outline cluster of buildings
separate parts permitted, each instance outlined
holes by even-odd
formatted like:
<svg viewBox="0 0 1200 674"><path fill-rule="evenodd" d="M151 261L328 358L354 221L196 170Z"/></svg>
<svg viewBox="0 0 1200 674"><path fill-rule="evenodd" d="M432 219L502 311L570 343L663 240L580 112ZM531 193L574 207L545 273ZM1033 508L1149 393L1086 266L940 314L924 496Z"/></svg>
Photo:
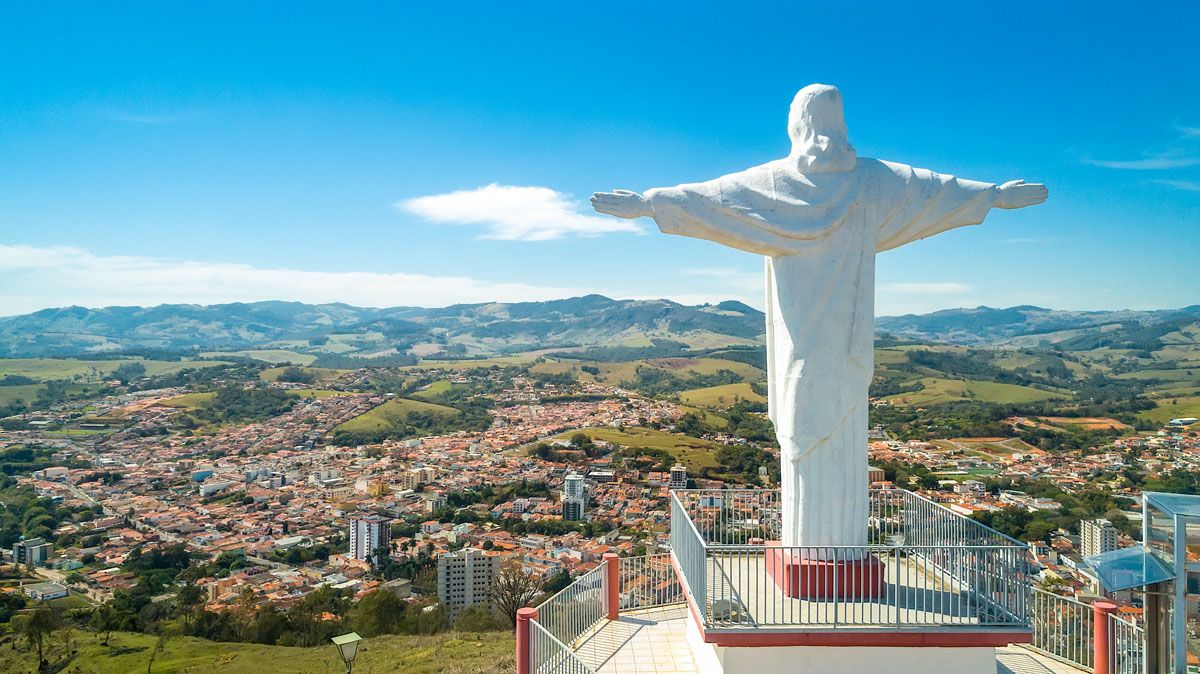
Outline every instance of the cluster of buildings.
<svg viewBox="0 0 1200 674"><path fill-rule="evenodd" d="M18 479L65 505L96 508L95 520L62 524L55 536L74 534L78 544L56 548L42 539L21 540L11 551L11 561L41 566L82 583L84 590L98 600L135 582L121 567L133 549L180 542L204 556L244 555L244 563L224 576L202 579L213 609L252 599L286 605L319 587L332 586L359 594L384 587L406 598L414 594L410 582L383 583L373 571L387 558L437 569L437 599L452 613L486 602L505 564L541 579L588 572L608 552L632 553L667 548L670 489L722 487L722 482L691 475L683 464L664 470L637 470L614 463L608 454L570 462L533 457L526 449L537 442L556 441L577 429L669 424L685 412L678 405L595 383L556 387L515 375L493 397L493 424L486 431L465 431L344 448L326 442L336 426L389 401L387 395L349 391L327 397L306 399L279 417L201 435L162 432L181 411L175 401L183 391L171 389L103 399L96 409L107 418L126 418L124 429L101 436L44 436L36 429L0 433L0 447L36 441L54 449L55 465ZM1120 474L1129 467L1153 474L1179 467L1200 470L1200 439L1169 428L1161 433L1128 437L1092 452L1049 454L1014 440L897 442L878 429L871 433L870 459L925 465L939 478L927 494L964 515L997 508L1058 509L1056 501L1011 490L985 490L985 479L1049 480L1068 493L1099 484L1115 494L1137 495ZM1037 551L1047 573L1087 585L1074 560L1124 545L1111 521L1085 522L1078 537L1061 536ZM518 484L543 486L485 501L460 498L464 494ZM362 373L349 373L342 387L365 378ZM871 481L884 482L883 470L874 470ZM78 409L48 413L78 416ZM470 383L469 375L454 375L460 383Z"/></svg>

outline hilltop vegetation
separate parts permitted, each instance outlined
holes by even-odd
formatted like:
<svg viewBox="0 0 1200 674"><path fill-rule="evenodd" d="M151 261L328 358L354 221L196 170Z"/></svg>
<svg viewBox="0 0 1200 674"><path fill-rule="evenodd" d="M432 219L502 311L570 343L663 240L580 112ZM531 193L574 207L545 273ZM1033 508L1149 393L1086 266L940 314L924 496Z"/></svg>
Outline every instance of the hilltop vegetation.
<svg viewBox="0 0 1200 674"><path fill-rule="evenodd" d="M355 660L355 672L404 672L408 674L505 674L515 671L513 636L508 630L476 633L446 633L432 636L388 635L365 639ZM310 647L291 647L209 641L193 637L172 637L154 658L150 673L185 672L197 674L228 674L232 672L286 672L290 674L325 674L343 671L343 666L333 645ZM78 631L71 636L71 646L78 652L66 657L59 671L65 674L125 674L145 671L158 641L154 635L125 632L113 632L107 646L101 644L101 635ZM0 659L0 674L25 674L36 669L36 653L25 647L14 651L4 644L7 655Z"/></svg>

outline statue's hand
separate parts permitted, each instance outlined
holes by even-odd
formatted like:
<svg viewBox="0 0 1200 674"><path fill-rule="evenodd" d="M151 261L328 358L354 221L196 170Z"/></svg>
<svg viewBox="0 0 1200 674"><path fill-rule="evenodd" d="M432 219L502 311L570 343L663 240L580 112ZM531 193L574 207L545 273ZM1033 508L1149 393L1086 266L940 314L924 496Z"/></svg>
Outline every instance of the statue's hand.
<svg viewBox="0 0 1200 674"><path fill-rule="evenodd" d="M998 195L997 207L1007 209L1016 209L1039 204L1045 202L1048 196L1048 190L1044 184L1032 184L1026 183L1022 180L1013 180L998 186Z"/></svg>
<svg viewBox="0 0 1200 674"><path fill-rule="evenodd" d="M594 209L598 212L622 218L631 219L653 215L653 211L643 196L635 192L624 190L615 190L611 192L598 192L593 194L591 201Z"/></svg>

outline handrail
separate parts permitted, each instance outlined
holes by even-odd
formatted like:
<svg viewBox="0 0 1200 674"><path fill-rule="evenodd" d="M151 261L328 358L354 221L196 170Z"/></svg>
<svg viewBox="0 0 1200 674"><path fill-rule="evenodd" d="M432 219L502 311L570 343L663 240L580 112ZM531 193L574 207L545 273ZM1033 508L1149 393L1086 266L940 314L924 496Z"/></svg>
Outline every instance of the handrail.
<svg viewBox="0 0 1200 674"><path fill-rule="evenodd" d="M537 621L543 628L565 643L572 644L604 619L603 594L603 579L606 562L603 562L594 569L576 578L574 582L539 605Z"/></svg>
<svg viewBox="0 0 1200 674"><path fill-rule="evenodd" d="M1114 614L1108 614L1108 623L1110 656L1109 661L1111 674L1141 674L1144 666L1146 643L1144 630L1139 626Z"/></svg>
<svg viewBox="0 0 1200 674"><path fill-rule="evenodd" d="M705 626L736 629L741 625L831 627L850 625L902 627L920 626L993 627L1028 629L1028 545L912 492L899 489L873 489L866 526L871 544L780 546L777 542L783 513L779 490L747 489L685 489L671 491L671 543L688 591ZM808 566L803 560L833 560L833 567ZM871 572L845 571L845 564L870 566Z"/></svg>
<svg viewBox="0 0 1200 674"><path fill-rule="evenodd" d="M1083 602L1035 587L1031 591L1031 621L1033 628L1033 638L1029 647L1053 658L1089 670L1093 668L1094 652L1094 630L1093 607Z"/></svg>
<svg viewBox="0 0 1200 674"><path fill-rule="evenodd" d="M596 674L594 670L571 649L536 620L531 620L530 672L537 674Z"/></svg>

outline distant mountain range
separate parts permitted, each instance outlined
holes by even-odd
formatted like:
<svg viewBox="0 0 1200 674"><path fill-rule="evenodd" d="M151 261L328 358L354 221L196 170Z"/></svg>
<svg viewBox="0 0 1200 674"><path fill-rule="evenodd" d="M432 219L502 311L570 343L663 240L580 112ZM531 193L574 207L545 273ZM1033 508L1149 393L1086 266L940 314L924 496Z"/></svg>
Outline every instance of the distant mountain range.
<svg viewBox="0 0 1200 674"><path fill-rule="evenodd" d="M1144 311L1071 311L1053 310L1032 306L1019 306L1003 309L984 307L944 310L926 314L876 318L876 331L899 337L972 345L1049 346L1063 350L1086 350L1103 347L1153 350L1165 344L1196 344L1196 327L1200 322L1200 304L1179 309Z"/></svg>
<svg viewBox="0 0 1200 674"><path fill-rule="evenodd" d="M705 348L758 343L764 331L763 313L735 300L714 305L688 306L665 300L614 300L597 294L547 302L466 304L439 308L400 307L380 309L336 304L317 305L277 301L212 305L162 305L154 307L58 308L0 319L0 357L36 357L123 352L201 352L279 349L330 356L380 357L413 354L424 356L472 356L580 346L648 346L663 338Z"/></svg>
<svg viewBox="0 0 1200 674"><path fill-rule="evenodd" d="M154 307L60 308L0 319L0 357L35 357L146 352L184 353L277 350L319 356L326 360L341 358L469 357L551 348L606 346L649 347L665 341L706 349L762 343L764 328L764 313L734 300L713 305L688 306L665 300L615 300L596 295L544 302L466 304L440 308L401 307L378 309L336 304L317 305L277 301L212 305L163 305ZM976 345L1047 346L1069 350L1106 346L1147 349L1170 343L1196 344L1200 329L1199 305L1176 310L1084 312L1052 310L1036 307L953 309L928 314L878 318L878 331L896 338Z"/></svg>

